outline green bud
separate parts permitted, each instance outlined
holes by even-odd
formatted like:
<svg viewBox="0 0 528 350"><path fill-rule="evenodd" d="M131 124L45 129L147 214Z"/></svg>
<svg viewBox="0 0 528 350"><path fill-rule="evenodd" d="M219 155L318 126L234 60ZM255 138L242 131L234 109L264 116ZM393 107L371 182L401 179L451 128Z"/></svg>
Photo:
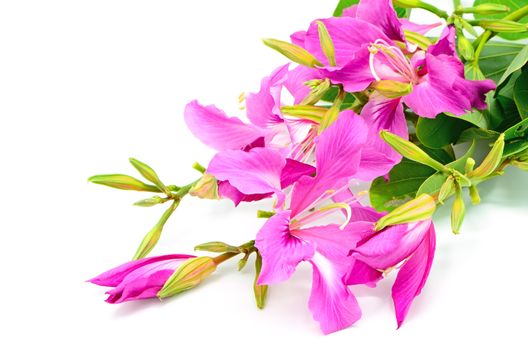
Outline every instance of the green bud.
<svg viewBox="0 0 528 350"><path fill-rule="evenodd" d="M392 147L392 148L403 156L409 159L428 166L439 171L444 172L448 170L444 165L430 157L426 152L413 143L396 135L384 130L383 129L380 133L382 139Z"/></svg>
<svg viewBox="0 0 528 350"><path fill-rule="evenodd" d="M478 37L478 34L474 28L471 24L461 17L455 16L454 21L455 27L459 30L465 30L469 33L474 37Z"/></svg>
<svg viewBox="0 0 528 350"><path fill-rule="evenodd" d="M276 214L276 213L272 211L268 211L258 210L257 213L257 218L270 218Z"/></svg>
<svg viewBox="0 0 528 350"><path fill-rule="evenodd" d="M191 188L189 191L189 195L204 199L219 199L218 188L218 183L215 177L209 174L204 174Z"/></svg>
<svg viewBox="0 0 528 350"><path fill-rule="evenodd" d="M229 245L223 242L215 241L214 242L210 242L201 244L194 247L194 250L200 251L204 251L218 253L223 253L228 252L237 253L239 252L239 248L234 246Z"/></svg>
<svg viewBox="0 0 528 350"><path fill-rule="evenodd" d="M135 202L134 205L142 207L150 207L154 206L158 204L164 203L166 200L158 196L153 196L155 197L148 198Z"/></svg>
<svg viewBox="0 0 528 350"><path fill-rule="evenodd" d="M342 103L344 102L346 92L341 88L334 101L333 105L329 108L323 117L319 125L318 133L320 134L334 122L338 117Z"/></svg>
<svg viewBox="0 0 528 350"><path fill-rule="evenodd" d="M468 61L472 61L474 59L475 55L475 51L470 41L463 35L461 31L460 31L457 36L457 47L459 52L462 57Z"/></svg>
<svg viewBox="0 0 528 350"><path fill-rule="evenodd" d="M462 192L459 186L455 187L456 192L451 214L451 222L452 230L454 234L458 234L461 226L464 219L465 213L465 205L462 196Z"/></svg>
<svg viewBox="0 0 528 350"><path fill-rule="evenodd" d="M465 8L461 8L457 9L456 13L472 13L484 15L497 14L508 12L510 11L510 8L504 5L498 4L493 4L489 3L487 4L483 4L472 7Z"/></svg>
<svg viewBox="0 0 528 350"><path fill-rule="evenodd" d="M528 171L528 162L514 161L512 161L511 164L512 165L522 170Z"/></svg>
<svg viewBox="0 0 528 350"><path fill-rule="evenodd" d="M163 299L178 294L195 287L198 285L216 270L217 265L212 257L198 257L187 260L183 263L179 267L166 282L162 288L157 294L159 298Z"/></svg>
<svg viewBox="0 0 528 350"><path fill-rule="evenodd" d="M404 30L405 38L408 41L416 45L423 50L427 50L430 45L432 45L432 44L431 40L424 36L418 33L407 30Z"/></svg>
<svg viewBox="0 0 528 350"><path fill-rule="evenodd" d="M473 185L469 187L469 192L471 201L473 205L477 205L479 204L481 200L477 187Z"/></svg>
<svg viewBox="0 0 528 350"><path fill-rule="evenodd" d="M202 166L202 165L197 162L195 162L192 166L192 168L203 174L206 172L206 168Z"/></svg>
<svg viewBox="0 0 528 350"><path fill-rule="evenodd" d="M169 218L179 205L179 200L175 200L167 210L163 214L156 225L151 229L143 239L134 256L132 260L137 260L143 258L148 255L158 242L165 224Z"/></svg>
<svg viewBox="0 0 528 350"><path fill-rule="evenodd" d="M287 42L274 39L263 39L263 43L267 46L277 51L292 61L301 65L308 66L308 67L323 66L316 58L303 48L293 44Z"/></svg>
<svg viewBox="0 0 528 350"><path fill-rule="evenodd" d="M453 190L455 185L454 183L455 181L453 176L449 176L443 184L440 189L438 196L438 200L442 205L444 201L450 195Z"/></svg>
<svg viewBox="0 0 528 350"><path fill-rule="evenodd" d="M151 192L161 192L161 190L154 186L146 184L139 180L133 177L127 175L117 174L108 174L104 175L94 175L87 180L93 183L107 186L118 189L125 190L129 190Z"/></svg>
<svg viewBox="0 0 528 350"><path fill-rule="evenodd" d="M375 230L379 231L388 226L418 221L430 218L436 208L436 206L434 198L427 194L423 194L418 197L405 203L380 219L375 226Z"/></svg>
<svg viewBox="0 0 528 350"><path fill-rule="evenodd" d="M323 52L328 60L330 66L336 66L335 53L334 46L332 40L326 27L323 22L317 20L318 31L320 43L321 48Z"/></svg>
<svg viewBox="0 0 528 350"><path fill-rule="evenodd" d="M470 177L479 178L484 178L488 176L493 173L500 164L504 148L505 143L504 138L504 134L501 134L494 144L491 150L480 165L467 175Z"/></svg>
<svg viewBox="0 0 528 350"><path fill-rule="evenodd" d="M327 108L317 106L305 105L297 105L295 106L282 106L281 111L283 114L299 118L313 121L317 123L320 123L322 119L328 110Z"/></svg>
<svg viewBox="0 0 528 350"><path fill-rule="evenodd" d="M309 94L301 101L300 105L312 105L320 101L323 96L327 93L331 86L330 79L324 79L322 80L315 80L316 84L312 79L312 84L305 84L310 86L311 90Z"/></svg>
<svg viewBox="0 0 528 350"><path fill-rule="evenodd" d="M138 160L133 158L129 158L130 163L134 166L143 177L149 181L154 184L161 190L165 192L166 191L166 187L165 186L161 181L156 173L151 167L144 163Z"/></svg>
<svg viewBox="0 0 528 350"><path fill-rule="evenodd" d="M469 157L470 158L467 158L465 166L465 173L467 174L473 171L474 169L475 164L475 160L473 158Z"/></svg>
<svg viewBox="0 0 528 350"><path fill-rule="evenodd" d="M253 290L254 288L254 293L256 304L259 309L263 309L265 307L266 297L267 297L268 285L261 285L257 284L260 274L262 266L262 259L261 255L257 251L257 256L255 262L255 272L256 270L255 276Z"/></svg>
<svg viewBox="0 0 528 350"><path fill-rule="evenodd" d="M391 80L382 80L380 81L374 82L371 86L382 95L388 98L395 99L407 95L412 92L413 88L412 84Z"/></svg>
<svg viewBox="0 0 528 350"><path fill-rule="evenodd" d="M396 6L398 6L404 8L420 8L423 2L419 0L393 0L393 4Z"/></svg>
<svg viewBox="0 0 528 350"><path fill-rule="evenodd" d="M514 21L497 19L495 20L481 20L474 22L479 26L487 30L498 33L518 33L528 31L528 25Z"/></svg>
<svg viewBox="0 0 528 350"><path fill-rule="evenodd" d="M242 259L238 261L238 271L244 270L243 269L246 265L250 254L248 253L246 253Z"/></svg>

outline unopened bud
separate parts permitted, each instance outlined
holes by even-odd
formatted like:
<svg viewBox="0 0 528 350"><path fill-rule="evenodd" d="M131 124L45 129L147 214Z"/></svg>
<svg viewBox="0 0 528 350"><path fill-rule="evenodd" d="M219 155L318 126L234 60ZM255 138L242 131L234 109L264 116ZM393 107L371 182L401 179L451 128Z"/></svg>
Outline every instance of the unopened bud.
<svg viewBox="0 0 528 350"><path fill-rule="evenodd" d="M331 86L330 79L324 79L322 80L314 80L318 83L307 84L311 89L310 93L302 100L301 105L311 105L316 103L321 100L322 97L327 93ZM310 82L314 82L313 80Z"/></svg>
<svg viewBox="0 0 528 350"><path fill-rule="evenodd" d="M427 194L422 194L416 198L407 202L393 210L393 211L381 218L375 225L375 230L378 231L388 226L405 223L413 222L428 219L434 213L436 206L434 198Z"/></svg>
<svg viewBox="0 0 528 350"><path fill-rule="evenodd" d="M276 213L272 211L268 211L258 210L257 213L257 218L270 218L276 214Z"/></svg>
<svg viewBox="0 0 528 350"><path fill-rule="evenodd" d="M461 8L457 9L456 13L473 13L483 15L498 14L508 12L510 11L510 8L504 5L487 3L488 4L483 4L472 7L465 8Z"/></svg>
<svg viewBox="0 0 528 350"><path fill-rule="evenodd" d="M396 151L406 158L431 167L432 168L443 172L448 170L444 165L430 157L426 152L413 143L396 135L384 130L383 129L380 133L382 139L392 147Z"/></svg>
<svg viewBox="0 0 528 350"><path fill-rule="evenodd" d="M393 0L393 4L396 6L398 6L404 8L419 8L423 2L419 0Z"/></svg>
<svg viewBox="0 0 528 350"><path fill-rule="evenodd" d="M412 92L413 88L412 84L393 80L383 80L372 83L372 87L382 95L388 98L395 99L407 95Z"/></svg>
<svg viewBox="0 0 528 350"><path fill-rule="evenodd" d="M515 160L511 162L511 166L512 165L522 170L528 171L528 161L523 161Z"/></svg>
<svg viewBox="0 0 528 350"><path fill-rule="evenodd" d="M457 47L459 52L462 57L468 61L472 61L473 60L475 55L475 51L472 44L471 43L462 33L460 31L457 37Z"/></svg>
<svg viewBox="0 0 528 350"><path fill-rule="evenodd" d="M454 178L453 176L449 176L443 184L440 189L438 196L438 200L442 205L444 201L447 197L448 197L453 190L454 188Z"/></svg>
<svg viewBox="0 0 528 350"><path fill-rule="evenodd" d="M476 24L484 29L499 33L518 33L528 31L528 25L514 21L497 19L498 20L482 20L476 21Z"/></svg>
<svg viewBox="0 0 528 350"><path fill-rule="evenodd" d="M129 158L130 163L138 170L143 177L157 186L160 190L165 191L166 191L166 187L165 186L159 178L155 171L149 166L146 164L138 160L133 158Z"/></svg>
<svg viewBox="0 0 528 350"><path fill-rule="evenodd" d="M462 197L462 193L461 189L457 185L455 199L453 203L451 215L451 222L452 230L454 234L458 234L461 226L464 219L465 213L465 205Z"/></svg>
<svg viewBox="0 0 528 350"><path fill-rule="evenodd" d="M158 196L153 196L155 197L148 198L135 202L134 205L142 207L151 207L164 202L164 201L165 200Z"/></svg>
<svg viewBox="0 0 528 350"><path fill-rule="evenodd" d="M192 196L195 196L199 198L206 199L219 199L218 188L218 183L215 177L209 174L204 174L191 188L188 193Z"/></svg>
<svg viewBox="0 0 528 350"><path fill-rule="evenodd" d="M287 42L274 39L263 39L264 44L269 47L277 51L288 58L294 62L308 67L323 66L316 58L303 48L293 44Z"/></svg>
<svg viewBox="0 0 528 350"><path fill-rule="evenodd" d="M305 105L297 105L295 106L282 106L281 111L283 114L299 118L313 121L317 123L320 123L322 119L328 110L327 108L317 106Z"/></svg>
<svg viewBox="0 0 528 350"><path fill-rule="evenodd" d="M106 175L97 175L91 177L87 180L93 183L107 186L123 190L129 190L151 192L161 192L161 190L154 186L146 184L139 180L133 177L127 175L117 174L108 174Z"/></svg>
<svg viewBox="0 0 528 350"><path fill-rule="evenodd" d="M470 158L467 158L465 165L465 173L467 174L473 171L474 169L475 164L475 160L473 158L469 157Z"/></svg>
<svg viewBox="0 0 528 350"><path fill-rule="evenodd" d="M215 242L210 242L201 244L194 247L194 250L211 252L220 253L230 252L237 253L239 252L239 248L225 243L224 242L214 241Z"/></svg>
<svg viewBox="0 0 528 350"><path fill-rule="evenodd" d="M454 21L455 27L459 30L465 30L469 33L474 37L478 37L478 34L474 28L471 24L461 17L457 16L454 17Z"/></svg>
<svg viewBox="0 0 528 350"><path fill-rule="evenodd" d="M183 292L193 288L198 285L216 270L217 263L210 257L197 257L186 261L182 264L179 267L166 282L161 290L157 294L159 298L166 298Z"/></svg>
<svg viewBox="0 0 528 350"><path fill-rule="evenodd" d="M469 193L471 201L473 205L477 205L479 204L481 200L477 187L473 185L469 187Z"/></svg>
<svg viewBox="0 0 528 350"><path fill-rule="evenodd" d="M470 177L479 178L484 178L488 176L494 172L500 163L504 149L505 142L504 139L504 134L501 134L494 144L491 150L480 165L467 175Z"/></svg>
<svg viewBox="0 0 528 350"><path fill-rule="evenodd" d="M261 255L257 251L257 256L255 262L255 271L254 288L253 286L256 304L259 309L263 309L265 307L266 297L267 297L268 285L260 285L257 283L259 278L262 266L262 259Z"/></svg>
<svg viewBox="0 0 528 350"><path fill-rule="evenodd" d="M321 133L332 124L336 121L340 112L341 105L343 104L346 94L344 90L340 88L340 90L333 103L333 104L327 111L323 117L319 125L318 133Z"/></svg>
<svg viewBox="0 0 528 350"><path fill-rule="evenodd" d="M321 49L328 60L330 66L336 66L335 52L333 43L328 31L326 27L323 22L317 20L318 31Z"/></svg>
<svg viewBox="0 0 528 350"><path fill-rule="evenodd" d="M239 271L243 270L247 263L249 256L249 254L245 254L243 258L238 262L238 271Z"/></svg>
<svg viewBox="0 0 528 350"><path fill-rule="evenodd" d="M167 221L179 204L179 200L175 200L168 209L164 212L162 216L158 222L147 234L143 239L134 256L132 260L137 260L145 257L155 246L159 240L164 226Z"/></svg>

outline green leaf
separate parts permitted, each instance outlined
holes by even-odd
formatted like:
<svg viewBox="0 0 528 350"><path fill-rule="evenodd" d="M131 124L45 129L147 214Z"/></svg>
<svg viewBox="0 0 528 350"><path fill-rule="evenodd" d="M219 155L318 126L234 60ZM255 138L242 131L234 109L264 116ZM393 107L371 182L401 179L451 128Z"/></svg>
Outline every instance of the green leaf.
<svg viewBox="0 0 528 350"><path fill-rule="evenodd" d="M511 127L504 132L505 136L505 141L506 143L504 148L503 157L508 157L521 152L528 149L528 119L525 119L517 124Z"/></svg>
<svg viewBox="0 0 528 350"><path fill-rule="evenodd" d="M475 0L473 6L489 3L504 5L510 8L511 12L515 11L528 4L527 3L526 0ZM528 38L528 33L524 32L525 33L499 33L498 36L508 40L516 40ZM498 14L485 14L487 15L474 14L476 19L502 19L506 16L503 12ZM518 22L528 24L528 17L524 17Z"/></svg>
<svg viewBox="0 0 528 350"><path fill-rule="evenodd" d="M503 83L510 77L510 75L525 66L528 61L528 45L523 45L522 49L515 56L505 70L498 83L497 85L499 89Z"/></svg>
<svg viewBox="0 0 528 350"><path fill-rule="evenodd" d="M378 177L372 182L369 193L372 206L379 211L391 211L409 200L414 199L417 191L422 183L436 172L429 167L403 158L402 162L395 166L389 173L389 181L385 181L384 177Z"/></svg>
<svg viewBox="0 0 528 350"><path fill-rule="evenodd" d="M499 135L499 133L495 131L477 128L472 127L463 131L458 140L457 143L462 143L469 142L475 140L487 140L494 141Z"/></svg>
<svg viewBox="0 0 528 350"><path fill-rule="evenodd" d="M333 14L334 17L338 17L342 16L343 10L359 2L359 0L340 0Z"/></svg>
<svg viewBox="0 0 528 350"><path fill-rule="evenodd" d="M519 62L522 62L522 57L525 56L528 58L528 50L525 45L513 43L493 41L489 41L484 47L479 59L479 63L480 69L486 78L492 79L496 82L501 81L503 76L507 76L503 79L506 79L513 71L506 73L515 58L520 55ZM516 66L520 67L514 70L520 69L524 64L519 65L517 63Z"/></svg>
<svg viewBox="0 0 528 350"><path fill-rule="evenodd" d="M455 142L463 131L471 126L469 123L463 120L442 114L433 119L425 118L419 118L416 128L416 135L421 143L430 148L441 148Z"/></svg>
<svg viewBox="0 0 528 350"><path fill-rule="evenodd" d="M426 179L421 185L416 192L416 196L423 194L427 194L434 195L438 192L443 184L446 180L448 176L447 174L436 172ZM470 147L462 157L446 165L448 167L456 170L462 173L464 170L465 165L468 158L473 156L476 146L474 141Z"/></svg>
<svg viewBox="0 0 528 350"><path fill-rule="evenodd" d="M523 69L522 73L516 81L514 85L513 92L513 98L518 109L521 118L523 119L528 118L528 69Z"/></svg>

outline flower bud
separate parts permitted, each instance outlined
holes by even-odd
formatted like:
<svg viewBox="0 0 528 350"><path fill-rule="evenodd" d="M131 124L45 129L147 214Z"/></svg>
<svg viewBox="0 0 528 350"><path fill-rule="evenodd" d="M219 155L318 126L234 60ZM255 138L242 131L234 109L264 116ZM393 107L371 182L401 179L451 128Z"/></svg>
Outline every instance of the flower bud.
<svg viewBox="0 0 528 350"><path fill-rule="evenodd" d="M166 282L162 288L157 294L159 298L163 299L180 293L193 288L199 284L215 271L217 265L212 257L198 257L196 258L190 259L181 264L179 267Z"/></svg>
<svg viewBox="0 0 528 350"><path fill-rule="evenodd" d="M475 160L473 158L469 157L470 158L467 158L465 165L465 173L467 174L473 171L474 169L475 164Z"/></svg>
<svg viewBox="0 0 528 350"><path fill-rule="evenodd" d="M151 192L162 192L157 187L147 184L133 177L127 175L117 174L110 174L106 175L94 175L87 180L93 183L107 186L123 190L129 190Z"/></svg>
<svg viewBox="0 0 528 350"><path fill-rule="evenodd" d="M475 55L475 51L472 44L471 43L462 33L461 31L457 36L457 47L459 52L462 57L468 61L472 61L473 60Z"/></svg>
<svg viewBox="0 0 528 350"><path fill-rule="evenodd" d="M215 241L211 242L205 243L195 246L194 250L212 252L219 253L232 252L237 253L239 252L239 248L234 246L229 245L223 242Z"/></svg>
<svg viewBox="0 0 528 350"><path fill-rule="evenodd" d="M505 142L504 139L504 134L501 134L494 144L491 150L480 165L467 175L470 177L479 178L484 178L488 176L494 172L500 163L504 149Z"/></svg>
<svg viewBox="0 0 528 350"><path fill-rule="evenodd" d="M257 251L257 256L255 262L255 271L254 288L253 286L256 304L259 309L263 309L265 307L266 297L267 297L268 285L259 285L258 282L262 266L262 259L261 255Z"/></svg>
<svg viewBox="0 0 528 350"><path fill-rule="evenodd" d="M343 104L346 94L344 90L340 88L340 90L334 101L332 106L327 110L321 121L319 125L318 133L321 133L327 128L335 121L336 121L340 112L341 105Z"/></svg>
<svg viewBox="0 0 528 350"><path fill-rule="evenodd" d="M405 203L380 219L375 226L375 230L378 231L388 226L418 221L430 218L436 208L436 206L434 198L427 194L423 194L418 197Z"/></svg>
<svg viewBox="0 0 528 350"><path fill-rule="evenodd" d="M473 205L478 205L480 202L481 201L479 193L477 187L474 185L469 187L469 191L470 197L471 200Z"/></svg>
<svg viewBox="0 0 528 350"><path fill-rule="evenodd" d="M276 214L274 211L268 211L258 210L257 213L257 218L270 218Z"/></svg>
<svg viewBox="0 0 528 350"><path fill-rule="evenodd" d="M166 191L166 187L165 186L161 181L156 173L151 167L144 163L139 161L139 160L133 158L129 158L130 163L138 170L143 177L157 186L160 190L165 191Z"/></svg>
<svg viewBox="0 0 528 350"><path fill-rule="evenodd" d="M454 234L458 234L461 226L464 219L465 213L465 205L462 196L462 192L459 186L456 186L456 192L455 199L453 203L451 215L451 222L452 230Z"/></svg>
<svg viewBox="0 0 528 350"><path fill-rule="evenodd" d="M426 152L413 143L387 131L383 130L380 133L382 139L392 147L396 151L406 158L428 166L439 171L446 171L448 170L444 165L430 157Z"/></svg>
<svg viewBox="0 0 528 350"><path fill-rule="evenodd" d="M382 80L373 83L372 87L382 95L388 98L395 99L406 95L412 92L412 84L391 80Z"/></svg>
<svg viewBox="0 0 528 350"><path fill-rule="evenodd" d="M135 202L134 205L144 207L151 207L164 202L164 201L165 200L158 196L153 196L155 197L148 198Z"/></svg>
<svg viewBox="0 0 528 350"><path fill-rule="evenodd" d="M396 6L398 6L404 8L420 8L423 2L419 0L393 0L393 4Z"/></svg>
<svg viewBox="0 0 528 350"><path fill-rule="evenodd" d="M283 114L299 118L313 121L317 123L320 123L322 119L328 110L327 108L317 106L305 105L297 105L295 106L282 106L281 111Z"/></svg>
<svg viewBox="0 0 528 350"><path fill-rule="evenodd" d="M327 93L331 86L330 80L328 79L309 81L313 84L307 84L311 89L310 93L301 101L300 105L311 105L321 100L322 97Z"/></svg>
<svg viewBox="0 0 528 350"><path fill-rule="evenodd" d="M472 13L484 15L497 14L508 12L510 11L510 8L507 6L499 4L495 4L487 3L488 4L483 4L468 8L464 8L460 10L464 13Z"/></svg>
<svg viewBox="0 0 528 350"><path fill-rule="evenodd" d="M321 49L328 60L330 66L336 66L335 53L334 46L332 40L326 27L323 22L317 20L317 25Z"/></svg>
<svg viewBox="0 0 528 350"><path fill-rule="evenodd" d="M475 23L484 29L499 33L517 33L524 32L528 30L528 25L514 21L497 19L498 20L480 20Z"/></svg>
<svg viewBox="0 0 528 350"><path fill-rule="evenodd" d="M438 196L438 200L442 205L444 201L449 195L450 195L454 188L454 183L455 181L453 176L449 176L440 188Z"/></svg>
<svg viewBox="0 0 528 350"><path fill-rule="evenodd" d="M277 51L288 58L294 62L308 67L323 66L316 58L303 48L293 44L287 42L274 39L263 39L263 43L267 46Z"/></svg>
<svg viewBox="0 0 528 350"><path fill-rule="evenodd" d="M167 221L172 214L176 209L179 204L179 200L175 200L168 209L164 212L162 216L158 222L147 234L143 239L134 256L133 260L144 258L155 246L159 240L164 226Z"/></svg>
<svg viewBox="0 0 528 350"><path fill-rule="evenodd" d="M219 199L218 188L218 183L215 177L209 174L204 174L191 188L189 192L190 196L195 196L199 198L206 199Z"/></svg>

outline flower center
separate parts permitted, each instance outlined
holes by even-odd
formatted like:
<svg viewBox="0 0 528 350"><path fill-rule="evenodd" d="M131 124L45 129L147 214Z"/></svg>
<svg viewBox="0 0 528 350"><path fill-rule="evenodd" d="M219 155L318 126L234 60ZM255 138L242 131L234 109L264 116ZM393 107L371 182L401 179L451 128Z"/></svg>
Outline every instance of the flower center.
<svg viewBox="0 0 528 350"><path fill-rule="evenodd" d="M399 47L389 45L385 40L377 39L374 43L369 46L369 62L370 70L376 81L386 80L379 76L382 75L386 75L387 68L401 77L407 82L414 84L418 83L419 79L417 74L410 61L403 53ZM389 77L390 80L393 77Z"/></svg>

